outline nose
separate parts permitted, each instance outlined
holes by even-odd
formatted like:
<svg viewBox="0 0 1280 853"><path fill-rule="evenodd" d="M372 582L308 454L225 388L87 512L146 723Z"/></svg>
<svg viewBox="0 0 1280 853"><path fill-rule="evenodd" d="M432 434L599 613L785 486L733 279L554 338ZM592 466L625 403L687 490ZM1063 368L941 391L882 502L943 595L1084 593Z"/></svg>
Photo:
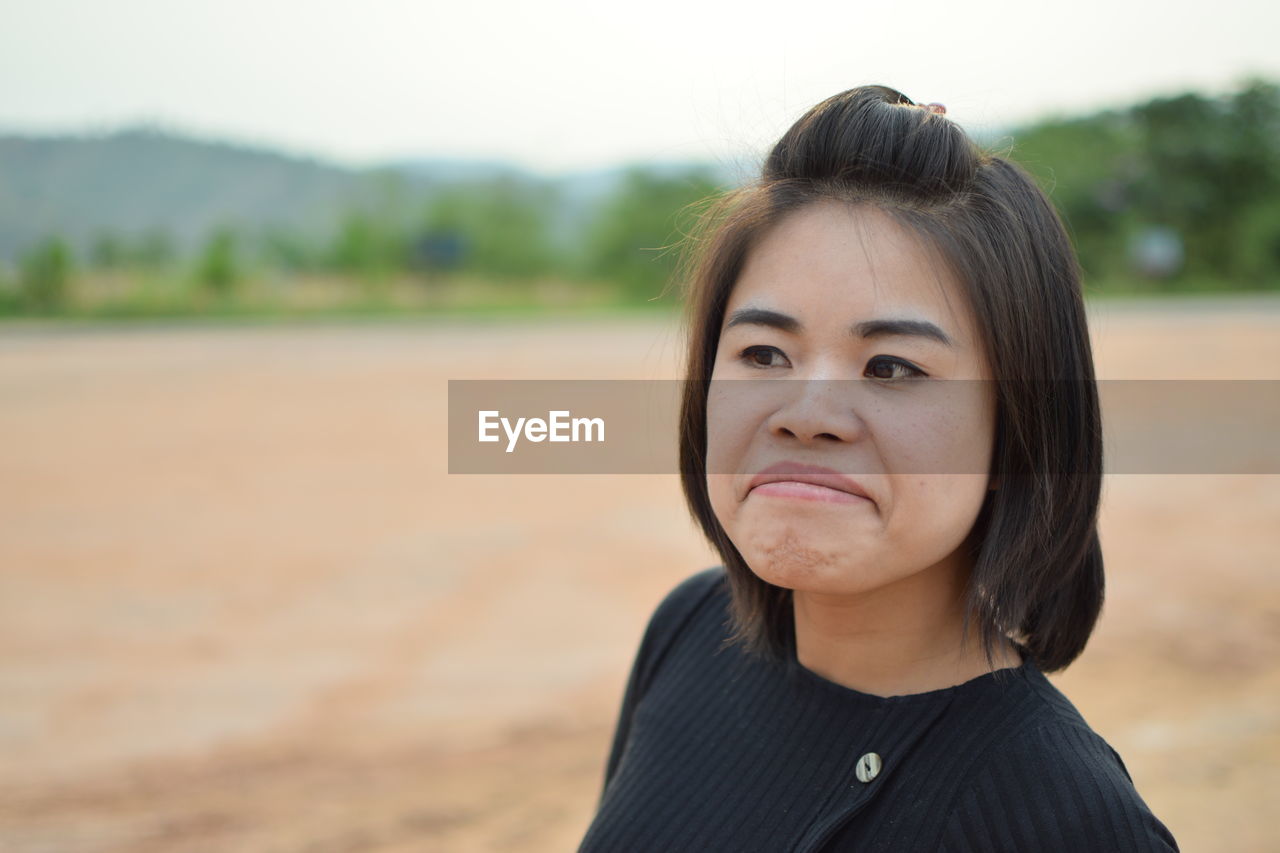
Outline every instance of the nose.
<svg viewBox="0 0 1280 853"><path fill-rule="evenodd" d="M785 439L797 438L806 443L827 441L854 442L866 433L866 424L859 415L861 382L853 379L784 379L773 382L786 386L781 392L783 396L767 423L769 434Z"/></svg>

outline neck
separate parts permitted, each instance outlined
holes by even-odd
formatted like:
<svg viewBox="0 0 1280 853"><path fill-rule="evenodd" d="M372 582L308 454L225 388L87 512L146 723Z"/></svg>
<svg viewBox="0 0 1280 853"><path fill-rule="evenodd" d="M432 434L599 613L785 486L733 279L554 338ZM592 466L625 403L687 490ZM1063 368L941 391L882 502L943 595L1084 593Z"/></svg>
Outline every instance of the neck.
<svg viewBox="0 0 1280 853"><path fill-rule="evenodd" d="M979 645L977 625L970 625L970 633L962 644L964 574L943 563L878 589L858 594L830 594L793 590L796 660L806 668L828 680L856 690L878 696L904 695L929 691L957 685L997 669L1021 665L1021 658L1008 638L994 652L995 666L989 665Z"/></svg>

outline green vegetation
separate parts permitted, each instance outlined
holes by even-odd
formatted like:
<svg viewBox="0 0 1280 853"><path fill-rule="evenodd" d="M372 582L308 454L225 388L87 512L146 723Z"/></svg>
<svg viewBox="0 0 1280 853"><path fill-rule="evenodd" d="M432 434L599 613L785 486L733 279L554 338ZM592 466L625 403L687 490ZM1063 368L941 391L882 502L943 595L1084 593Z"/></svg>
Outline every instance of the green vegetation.
<svg viewBox="0 0 1280 853"><path fill-rule="evenodd" d="M676 177L654 176L641 169L633 169L627 172L620 188L606 204L588 230L582 264L588 275L616 282L627 301L642 301L658 297L661 289L675 271L679 242L689 231L696 218L695 204L719 190L709 172L695 169Z"/></svg>
<svg viewBox="0 0 1280 853"><path fill-rule="evenodd" d="M229 228L224 226L213 231L199 259L196 275L198 281L209 293L221 298L229 297L240 275L238 264L235 233Z"/></svg>
<svg viewBox="0 0 1280 853"><path fill-rule="evenodd" d="M497 280L520 282L539 276L553 275L566 261L552 244L549 226L555 207L555 191L549 187L525 184L505 176L485 183L450 187L439 192L425 204L418 237L416 260L422 268L458 269Z"/></svg>
<svg viewBox="0 0 1280 853"><path fill-rule="evenodd" d="M293 188L313 180L341 202L327 231L271 220L225 218L198 238L155 226L122 224L74 235L54 233L27 242L8 264L0 263L0 313L92 317L205 315L270 316L482 311L597 310L614 307L675 308L672 291L683 236L690 231L705 203L729 187L708 168L634 167L601 182L597 192L585 195L560 182L504 173L442 183L387 169L363 176L360 192L341 191L343 176L325 166L281 161ZM1266 290L1280 288L1280 86L1257 78L1218 98L1190 92L1085 116L1049 119L1012 131L1002 152L1021 163L1042 184L1064 218L1082 261L1089 295ZM158 160L167 157L162 139L145 138ZM254 179L269 186L267 166L259 164ZM221 165L218 178L230 187L229 169ZM212 146L202 157L226 155Z"/></svg>
<svg viewBox="0 0 1280 853"><path fill-rule="evenodd" d="M72 268L71 251L64 240L52 236L26 252L21 260L18 293L13 305L17 308L35 313L53 313L65 309L68 300Z"/></svg>
<svg viewBox="0 0 1280 853"><path fill-rule="evenodd" d="M1239 290L1276 289L1280 277L1280 86L1253 78L1229 95L1215 99L1194 93L1156 99L1122 110L1045 122L1013 133L1011 156L1029 169L1049 193L1071 230L1087 276L1097 281L1129 281L1132 289L1149 292L1179 292L1202 288Z"/></svg>

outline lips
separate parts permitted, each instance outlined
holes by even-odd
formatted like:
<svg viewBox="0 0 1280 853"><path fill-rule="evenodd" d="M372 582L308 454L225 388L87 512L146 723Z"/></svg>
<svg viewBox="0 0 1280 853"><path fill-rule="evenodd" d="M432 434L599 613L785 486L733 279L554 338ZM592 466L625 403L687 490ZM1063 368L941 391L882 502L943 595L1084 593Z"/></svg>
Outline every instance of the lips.
<svg viewBox="0 0 1280 853"><path fill-rule="evenodd" d="M749 483L748 492L758 486L767 483L788 481L806 483L825 487L871 500L871 496L857 481L830 468L791 461L784 461L767 467L754 476Z"/></svg>

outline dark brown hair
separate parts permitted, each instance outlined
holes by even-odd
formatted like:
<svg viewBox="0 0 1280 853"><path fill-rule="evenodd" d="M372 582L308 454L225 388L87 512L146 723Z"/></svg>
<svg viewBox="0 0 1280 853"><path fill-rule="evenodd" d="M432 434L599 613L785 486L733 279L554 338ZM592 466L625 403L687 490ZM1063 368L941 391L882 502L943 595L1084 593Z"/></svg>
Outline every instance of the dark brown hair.
<svg viewBox="0 0 1280 853"><path fill-rule="evenodd" d="M687 243L681 269L686 288L687 373L682 403L679 457L683 490L692 515L723 559L731 589L733 637L749 651L780 661L793 628L791 591L765 582L752 572L713 514L706 483L706 402L726 305L750 249L786 215L822 199L874 205L924 240L945 262L966 295L996 381L997 414L991 475L999 487L989 491L968 539L974 563L965 599L964 636L975 619L988 663L1004 634L1015 640L1043 672L1063 669L1082 652L1101 612L1104 589L1103 559L1096 524L1103 470L1100 413L1077 258L1052 203L1018 164L977 146L958 125L885 86L863 86L830 97L807 111L770 150L758 180L716 199Z"/></svg>

